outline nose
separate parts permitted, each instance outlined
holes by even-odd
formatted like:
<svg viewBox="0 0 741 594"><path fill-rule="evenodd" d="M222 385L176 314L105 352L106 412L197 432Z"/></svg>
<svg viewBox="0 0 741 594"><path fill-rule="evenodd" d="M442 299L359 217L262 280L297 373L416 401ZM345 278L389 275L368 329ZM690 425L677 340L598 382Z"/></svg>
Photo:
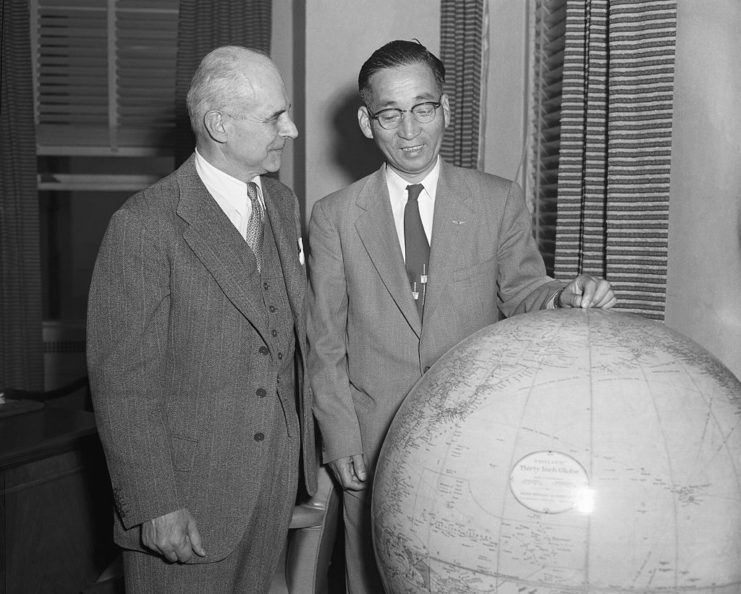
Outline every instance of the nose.
<svg viewBox="0 0 741 594"><path fill-rule="evenodd" d="M299 133L295 124L287 112L281 115L280 122L280 128L279 132L282 137L286 137L294 139L298 136Z"/></svg>
<svg viewBox="0 0 741 594"><path fill-rule="evenodd" d="M402 113L402 118L397 130L399 135L406 139L414 138L417 135L420 128L419 124L414 116L411 112Z"/></svg>

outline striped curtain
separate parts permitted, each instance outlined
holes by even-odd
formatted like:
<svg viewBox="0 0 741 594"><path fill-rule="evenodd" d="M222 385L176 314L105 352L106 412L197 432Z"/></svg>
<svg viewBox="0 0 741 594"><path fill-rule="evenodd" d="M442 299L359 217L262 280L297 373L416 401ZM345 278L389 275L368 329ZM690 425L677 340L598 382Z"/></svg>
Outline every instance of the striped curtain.
<svg viewBox="0 0 741 594"><path fill-rule="evenodd" d="M271 0L220 0L212 2L205 2L201 0L180 0L175 102L176 124L176 143L175 156L177 165L181 164L192 152L195 146L195 140L190 125L185 100L192 76L201 60L209 51L223 45L239 45L270 53L272 4Z"/></svg>
<svg viewBox="0 0 741 594"><path fill-rule="evenodd" d="M486 79L488 50L488 2L481 0L458 2L454 0L441 0L441 23L440 27L441 45L440 57L446 68L446 81L444 92L448 95L451 111L451 123L446 132L441 149L441 156L447 161L458 166L483 169L483 147L485 120L481 107L485 102Z"/></svg>
<svg viewBox="0 0 741 594"><path fill-rule="evenodd" d="M555 270L556 277L570 278L579 273L588 273L606 277L613 284L621 310L663 320L665 310L674 56L676 29L676 0L576 0L567 2L566 43L564 60Z"/></svg>
<svg viewBox="0 0 741 594"><path fill-rule="evenodd" d="M12 388L30 390L42 390L44 385L42 334L41 277L39 221L32 70L28 2L24 0L3 0L0 10L0 282L0 388Z"/></svg>

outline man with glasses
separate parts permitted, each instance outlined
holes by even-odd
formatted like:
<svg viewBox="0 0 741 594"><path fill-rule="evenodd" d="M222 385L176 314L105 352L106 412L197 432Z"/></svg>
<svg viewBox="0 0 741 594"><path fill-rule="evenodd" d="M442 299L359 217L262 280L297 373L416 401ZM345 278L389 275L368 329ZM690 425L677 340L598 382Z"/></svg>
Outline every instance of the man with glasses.
<svg viewBox="0 0 741 594"><path fill-rule="evenodd" d="M362 134L375 141L387 161L377 172L315 203L310 224L309 373L315 400L314 408L323 440L323 456L343 488L347 586L351 594L383 592L371 542L370 489L378 452L394 414L411 387L441 355L465 337L505 316L551 307L612 307L616 301L609 283L583 274L567 284L548 277L530 230L530 216L518 187L511 181L481 172L455 167L438 158L444 132L450 121L449 98L443 93L444 65L420 43L394 40L374 52L361 68L358 84L363 104L357 112Z"/></svg>

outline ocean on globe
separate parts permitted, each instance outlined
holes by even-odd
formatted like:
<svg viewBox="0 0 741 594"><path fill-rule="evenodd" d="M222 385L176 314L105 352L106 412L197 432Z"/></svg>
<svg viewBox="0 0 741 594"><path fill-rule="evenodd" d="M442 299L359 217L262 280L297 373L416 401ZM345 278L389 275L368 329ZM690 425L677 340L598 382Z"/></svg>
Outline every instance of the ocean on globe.
<svg viewBox="0 0 741 594"><path fill-rule="evenodd" d="M497 592L504 594L648 593L741 594L741 384L717 359L693 342L658 322L614 311L563 309L519 315L481 330L452 349L427 372L404 401L383 444L374 481L372 509L374 545L387 593Z"/></svg>

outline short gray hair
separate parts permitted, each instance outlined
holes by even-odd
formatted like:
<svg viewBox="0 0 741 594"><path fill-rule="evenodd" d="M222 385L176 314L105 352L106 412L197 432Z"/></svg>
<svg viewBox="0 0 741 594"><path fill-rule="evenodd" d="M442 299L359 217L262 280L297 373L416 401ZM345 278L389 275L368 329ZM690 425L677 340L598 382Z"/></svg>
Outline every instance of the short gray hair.
<svg viewBox="0 0 741 594"><path fill-rule="evenodd" d="M244 58L249 56L269 58L263 53L240 46L223 46L213 50L203 58L194 75L186 99L187 107L192 127L197 136L204 132L203 119L206 113L213 110L228 109L251 99L245 92Z"/></svg>

